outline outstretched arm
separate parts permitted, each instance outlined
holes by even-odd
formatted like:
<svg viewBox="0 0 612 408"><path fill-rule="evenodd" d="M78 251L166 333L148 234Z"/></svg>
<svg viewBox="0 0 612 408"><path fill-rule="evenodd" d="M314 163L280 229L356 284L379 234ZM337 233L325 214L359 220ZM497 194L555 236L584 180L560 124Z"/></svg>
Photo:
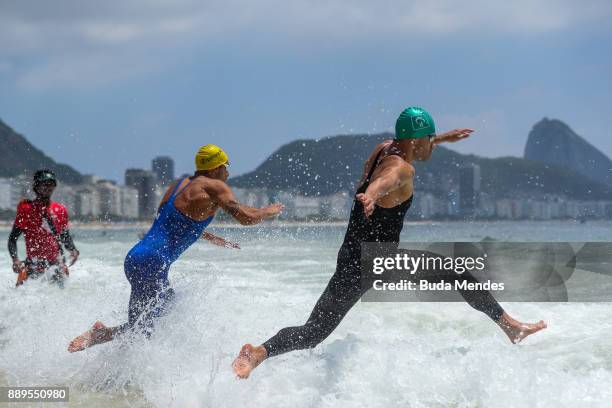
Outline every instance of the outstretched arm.
<svg viewBox="0 0 612 408"><path fill-rule="evenodd" d="M384 159L380 164L372 176L372 180L364 193L357 194L356 198L360 200L364 206L364 212L368 218L373 213L376 202L381 198L386 196L394 191L412 183L412 177L414 173L414 169L397 156L391 156Z"/></svg>
<svg viewBox="0 0 612 408"><path fill-rule="evenodd" d="M259 223L265 219L271 218L279 214L284 207L282 204L274 204L266 207L258 208L247 206L238 202L234 194L228 185L222 182L218 182L211 185L207 190L207 192L213 201L234 218L242 225L251 225Z"/></svg>
<svg viewBox="0 0 612 408"><path fill-rule="evenodd" d="M470 136L475 130L467 128L465 129L455 129L451 131L435 136L432 141L434 145L447 142L452 143L462 140Z"/></svg>
<svg viewBox="0 0 612 408"><path fill-rule="evenodd" d="M200 238L201 239L209 241L213 244L215 245L224 247L229 248L240 249L240 245L236 243L232 242L208 232L204 232Z"/></svg>

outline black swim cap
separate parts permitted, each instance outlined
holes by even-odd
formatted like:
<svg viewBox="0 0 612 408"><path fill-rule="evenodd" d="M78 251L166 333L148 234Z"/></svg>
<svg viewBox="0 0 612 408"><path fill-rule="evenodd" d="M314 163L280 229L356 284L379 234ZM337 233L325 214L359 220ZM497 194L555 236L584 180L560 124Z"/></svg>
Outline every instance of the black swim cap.
<svg viewBox="0 0 612 408"><path fill-rule="evenodd" d="M34 186L38 185L40 183L47 181L53 181L57 186L57 180L55 174L51 170L44 169L40 170L39 170L34 173L33 180Z"/></svg>

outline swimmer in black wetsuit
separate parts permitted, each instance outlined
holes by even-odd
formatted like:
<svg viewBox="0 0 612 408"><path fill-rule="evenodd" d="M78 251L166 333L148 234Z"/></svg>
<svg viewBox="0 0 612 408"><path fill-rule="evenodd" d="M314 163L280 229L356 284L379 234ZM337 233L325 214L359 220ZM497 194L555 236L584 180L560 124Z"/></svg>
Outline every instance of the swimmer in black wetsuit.
<svg viewBox="0 0 612 408"><path fill-rule="evenodd" d="M361 184L357 191L344 241L339 251L336 271L319 299L306 323L302 326L284 328L260 346L244 345L233 364L234 373L240 378L247 378L252 370L266 358L295 350L314 347L328 337L352 307L369 287L361 284L361 242L381 242L398 243L403 225L403 219L412 202L414 168L411 163L415 160L428 160L435 145L444 142L455 142L468 137L474 131L470 129L459 129L436 136L433 120L424 109L412 107L402 112L396 123L396 140L379 143L366 163ZM525 337L546 327L543 321L533 324L520 323L506 313L487 290L458 290L471 307L484 313L499 325L513 343L519 342ZM470 282L478 282L468 271L462 274L440 272L434 279L464 279Z"/></svg>

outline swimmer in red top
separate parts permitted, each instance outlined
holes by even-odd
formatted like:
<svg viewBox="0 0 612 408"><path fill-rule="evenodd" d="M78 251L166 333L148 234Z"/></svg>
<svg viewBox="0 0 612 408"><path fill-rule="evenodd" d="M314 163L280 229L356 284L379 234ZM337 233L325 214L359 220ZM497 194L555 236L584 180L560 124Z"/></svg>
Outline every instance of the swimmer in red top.
<svg viewBox="0 0 612 408"><path fill-rule="evenodd" d="M50 200L57 185L55 174L49 170L40 170L35 172L33 182L33 190L36 196L35 200L23 200L19 203L14 224L8 240L8 249L13 262L13 271L19 274L17 281L17 287L28 277L38 277L49 270L53 272L53 279L61 282L64 277L68 275L68 268L65 263L63 245L70 253L72 259L70 266L78 259L79 253L74 244L68 228L68 211L62 204ZM22 232L25 236L27 257L25 261L21 261L18 256L17 241Z"/></svg>

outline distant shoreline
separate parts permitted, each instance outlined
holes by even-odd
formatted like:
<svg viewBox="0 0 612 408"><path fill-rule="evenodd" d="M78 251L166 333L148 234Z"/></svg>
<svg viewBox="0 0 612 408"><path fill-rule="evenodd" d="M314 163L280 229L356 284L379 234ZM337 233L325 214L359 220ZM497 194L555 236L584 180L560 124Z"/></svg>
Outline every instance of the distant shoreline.
<svg viewBox="0 0 612 408"><path fill-rule="evenodd" d="M263 228L300 227L346 227L348 220L344 221L313 221L309 222L305 221L272 221L250 226L243 226L236 223L222 222L217 222L211 225L211 228ZM82 230L98 230L102 229L107 230L138 229L143 230L150 228L152 222L79 222L75 221L70 223L70 228ZM574 224L581 224L580 220L570 219L528 220L478 220L469 222L484 223L541 223L552 222ZM445 224L459 224L468 222L463 220L424 220L420 221L410 220L404 222L404 225ZM13 221L0 221L0 230L8 230L13 226ZM589 220L588 224L609 224L611 220Z"/></svg>
<svg viewBox="0 0 612 408"><path fill-rule="evenodd" d="M237 223L223 222L215 222L210 227L233 228L258 228L265 227L269 228L286 227L286 226L293 227L329 226L346 226L348 221L307 222L302 221L264 222L259 224L248 226L244 226ZM101 222L74 222L70 221L70 229L106 229L110 230L127 229L149 229L153 222L111 222L107 223ZM4 230L12 227L13 221L2 221L0 224L0 229ZM405 222L419 224L426 223L426 221L419 221L417 222Z"/></svg>

